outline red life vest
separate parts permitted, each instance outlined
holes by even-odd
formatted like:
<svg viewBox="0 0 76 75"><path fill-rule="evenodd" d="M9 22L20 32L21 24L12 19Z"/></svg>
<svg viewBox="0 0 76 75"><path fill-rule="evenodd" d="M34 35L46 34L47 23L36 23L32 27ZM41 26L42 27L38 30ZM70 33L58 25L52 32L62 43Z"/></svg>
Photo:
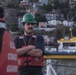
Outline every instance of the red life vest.
<svg viewBox="0 0 76 75"><path fill-rule="evenodd" d="M17 63L18 59L17 61L17 55L16 51L13 40L12 39L9 33L8 34L8 30L7 32L5 29L2 37L2 39L0 39L1 40L3 41L1 43L0 41L1 45L1 46L0 50L1 48L0 53L0 75L17 75L18 69L18 61Z"/></svg>
<svg viewBox="0 0 76 75"><path fill-rule="evenodd" d="M39 57L35 57L26 55L27 56L19 56L18 61L18 65L21 66L44 66L44 64L43 60L44 60L43 56ZM36 41L35 43L36 39L37 38L31 37L29 43L29 45L33 45L31 44L35 45ZM23 36L23 38L24 43L25 41ZM21 39L22 39L22 38L21 37ZM26 47L26 44L25 45Z"/></svg>

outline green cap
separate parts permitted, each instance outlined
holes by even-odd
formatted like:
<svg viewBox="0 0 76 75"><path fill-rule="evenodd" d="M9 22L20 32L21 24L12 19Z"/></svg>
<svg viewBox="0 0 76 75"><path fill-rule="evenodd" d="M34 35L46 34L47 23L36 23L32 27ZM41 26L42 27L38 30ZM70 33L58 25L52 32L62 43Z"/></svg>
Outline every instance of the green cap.
<svg viewBox="0 0 76 75"><path fill-rule="evenodd" d="M37 23L33 15L29 13L28 13L24 15L22 21L22 23Z"/></svg>

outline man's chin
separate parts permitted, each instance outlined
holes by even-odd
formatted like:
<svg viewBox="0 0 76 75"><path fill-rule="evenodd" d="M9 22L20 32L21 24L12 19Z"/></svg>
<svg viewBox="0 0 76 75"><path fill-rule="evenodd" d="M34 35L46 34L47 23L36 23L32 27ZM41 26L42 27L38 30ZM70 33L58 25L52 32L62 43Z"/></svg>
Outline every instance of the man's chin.
<svg viewBox="0 0 76 75"><path fill-rule="evenodd" d="M29 35L31 35L33 32L34 31L24 31Z"/></svg>
<svg viewBox="0 0 76 75"><path fill-rule="evenodd" d="M29 35L30 35L34 32L25 32Z"/></svg>

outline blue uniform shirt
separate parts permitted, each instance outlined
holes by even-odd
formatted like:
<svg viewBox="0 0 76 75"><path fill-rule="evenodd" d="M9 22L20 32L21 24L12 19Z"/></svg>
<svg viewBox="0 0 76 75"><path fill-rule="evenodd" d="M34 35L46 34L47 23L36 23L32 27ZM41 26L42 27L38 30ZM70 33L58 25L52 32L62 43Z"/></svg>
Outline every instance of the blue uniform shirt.
<svg viewBox="0 0 76 75"><path fill-rule="evenodd" d="M44 54L44 47L45 43L44 45L44 39L41 35L37 35L36 38L36 46L35 44L36 48L37 49L41 49L43 52ZM16 49L21 48L24 44L24 42L19 43L21 42L19 42L19 37L16 37L14 40L15 45ZM24 39L26 43L27 46L29 41L30 40L31 36L24 36ZM22 38L22 40L23 40L23 39Z"/></svg>
<svg viewBox="0 0 76 75"><path fill-rule="evenodd" d="M33 66L35 67L31 66L26 66L18 69L20 70L18 71L19 75L28 75L26 74L27 72L32 74L27 74L29 75L33 74L30 72L36 72L38 73L32 75L43 75L42 71L42 67L39 67L35 66L37 67ZM36 38L36 44L35 45L37 49L41 49L43 52L44 54L44 47L45 43L44 45L44 39L41 35L37 35ZM19 37L16 37L14 40L15 45L16 49L20 48L25 44L23 42L19 43ZM26 45L28 45L29 39L30 41L31 36L24 36L24 40L26 41Z"/></svg>

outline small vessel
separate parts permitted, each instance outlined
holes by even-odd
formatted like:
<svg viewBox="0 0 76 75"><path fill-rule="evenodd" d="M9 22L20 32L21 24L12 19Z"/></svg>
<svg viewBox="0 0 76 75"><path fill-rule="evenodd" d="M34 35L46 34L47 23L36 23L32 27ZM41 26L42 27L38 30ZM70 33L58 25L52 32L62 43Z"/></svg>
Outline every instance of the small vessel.
<svg viewBox="0 0 76 75"><path fill-rule="evenodd" d="M59 44L58 49L59 52L65 51L63 52L76 52L76 37L69 38L67 35L66 37L62 38L56 42L60 43Z"/></svg>

